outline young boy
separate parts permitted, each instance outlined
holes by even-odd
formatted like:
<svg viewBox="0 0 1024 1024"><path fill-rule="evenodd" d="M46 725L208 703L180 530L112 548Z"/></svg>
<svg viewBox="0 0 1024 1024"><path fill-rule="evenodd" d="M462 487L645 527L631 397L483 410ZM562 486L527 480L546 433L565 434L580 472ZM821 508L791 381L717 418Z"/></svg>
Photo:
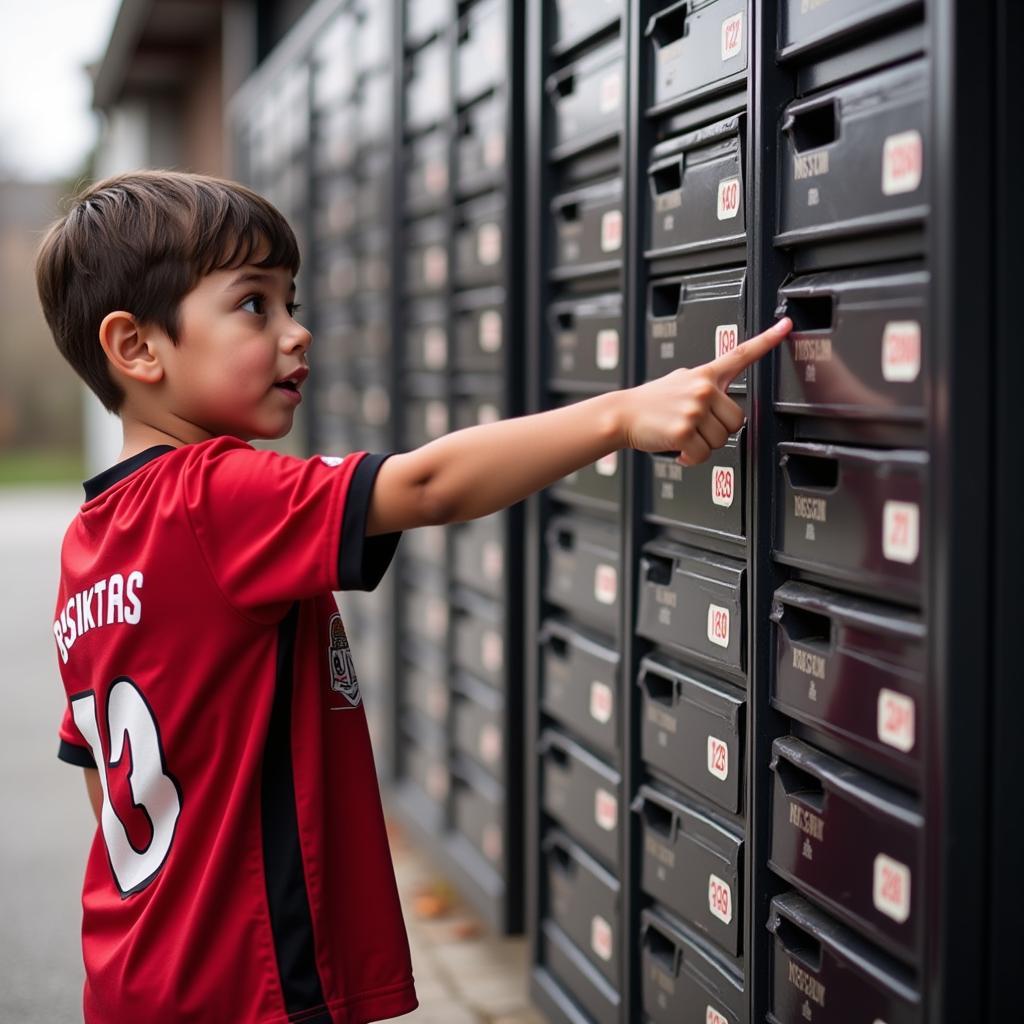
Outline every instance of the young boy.
<svg viewBox="0 0 1024 1024"><path fill-rule="evenodd" d="M785 337L787 320L710 364L556 410L458 431L411 452L296 458L254 449L247 441L287 434L307 376L311 334L295 319L294 278L300 263L295 238L281 215L257 194L227 181L182 173L148 172L109 178L83 193L43 240L36 269L42 306L61 352L123 426L124 445L117 463L85 483L85 502L66 533L53 630L68 706L60 731L60 758L83 768L99 825L87 866L83 895L84 1011L87 1024L272 1024L352 1024L403 1015L417 1005L358 684L333 591L377 586L405 529L469 520L501 510L618 448L677 452L684 465L700 463L744 422L741 410L724 392L730 380Z"/></svg>

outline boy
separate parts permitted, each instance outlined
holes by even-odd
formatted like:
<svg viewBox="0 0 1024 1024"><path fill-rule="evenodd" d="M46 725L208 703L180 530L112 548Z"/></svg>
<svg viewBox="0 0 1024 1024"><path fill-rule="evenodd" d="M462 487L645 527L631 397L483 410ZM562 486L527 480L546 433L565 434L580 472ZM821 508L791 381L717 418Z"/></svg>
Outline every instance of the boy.
<svg viewBox="0 0 1024 1024"><path fill-rule="evenodd" d="M743 423L742 412L724 392L731 378L778 343L790 328L787 320L711 364L557 410L458 431L408 453L300 459L253 449L247 441L287 434L305 382L311 334L295 320L294 283L300 260L292 231L271 204L239 185L198 175L150 171L116 177L92 186L51 229L40 249L36 276L44 312L61 352L123 425L124 443L118 463L85 483L86 500L66 533L53 633L69 705L60 730L60 758L83 767L99 825L89 858L83 891L84 1010L87 1023L354 1024L401 1015L416 1007L408 949L394 882L359 689L333 590L375 588L406 529L473 519L502 509L614 450L677 451L683 464L700 463Z"/></svg>

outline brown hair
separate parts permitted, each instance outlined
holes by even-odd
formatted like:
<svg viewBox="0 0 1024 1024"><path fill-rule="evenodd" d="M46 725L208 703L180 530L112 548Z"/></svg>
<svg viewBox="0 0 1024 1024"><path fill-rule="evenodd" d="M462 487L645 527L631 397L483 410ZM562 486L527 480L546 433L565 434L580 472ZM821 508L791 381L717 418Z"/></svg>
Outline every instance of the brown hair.
<svg viewBox="0 0 1024 1024"><path fill-rule="evenodd" d="M51 226L42 243L36 261L36 282L43 311L59 350L109 411L117 412L125 398L122 388L113 380L97 333L108 312L121 309L133 314L139 323L158 326L177 344L180 302L208 273L253 262L262 267L285 267L295 276L301 263L296 239L286 220L268 201L240 184L211 176L160 170L121 174L96 183L74 198L65 216ZM260 261L252 259L265 246L267 251Z"/></svg>

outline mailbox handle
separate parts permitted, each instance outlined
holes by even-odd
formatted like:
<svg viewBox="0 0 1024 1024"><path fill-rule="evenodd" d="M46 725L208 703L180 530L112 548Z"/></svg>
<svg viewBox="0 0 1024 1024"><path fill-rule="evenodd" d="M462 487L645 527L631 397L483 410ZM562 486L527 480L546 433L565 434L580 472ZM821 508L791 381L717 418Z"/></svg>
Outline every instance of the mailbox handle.
<svg viewBox="0 0 1024 1024"><path fill-rule="evenodd" d="M681 189L685 159L683 153L651 165L648 172L651 193L653 197Z"/></svg>
<svg viewBox="0 0 1024 1024"><path fill-rule="evenodd" d="M641 934L641 946L649 952L653 959L660 961L661 966L668 968L673 977L677 977L680 958L680 950L676 943L662 933L660 929L651 926L650 922L645 922L642 927Z"/></svg>
<svg viewBox="0 0 1024 1024"><path fill-rule="evenodd" d="M563 637L550 632L541 639L544 644L559 660L567 660L569 646L568 641Z"/></svg>
<svg viewBox="0 0 1024 1024"><path fill-rule="evenodd" d="M568 529L559 529L556 534L556 541L558 546L564 550L570 551L574 549L576 538L574 533Z"/></svg>
<svg viewBox="0 0 1024 1024"><path fill-rule="evenodd" d="M641 797L639 810L648 826L664 838L674 842L676 827L676 817L672 810L652 800L648 797Z"/></svg>
<svg viewBox="0 0 1024 1024"><path fill-rule="evenodd" d="M556 209L556 217L564 222L574 222L579 220L579 203L574 201L563 204Z"/></svg>
<svg viewBox="0 0 1024 1024"><path fill-rule="evenodd" d="M783 757L778 757L774 764L775 771L787 795L800 801L820 813L824 812L825 796L824 786L819 778Z"/></svg>
<svg viewBox="0 0 1024 1024"><path fill-rule="evenodd" d="M673 562L671 558L646 553L643 558L645 582L663 585L667 585L671 582L673 566Z"/></svg>
<svg viewBox="0 0 1024 1024"><path fill-rule="evenodd" d="M682 281L657 282L651 286L651 305L650 316L655 319L677 315L682 304L684 293L684 287Z"/></svg>
<svg viewBox="0 0 1024 1024"><path fill-rule="evenodd" d="M797 606L778 602L772 613L772 618L786 634L790 641L799 643L803 646L811 646L821 649L830 649L832 645L832 629L833 621L829 616Z"/></svg>
<svg viewBox="0 0 1024 1024"><path fill-rule="evenodd" d="M686 33L686 22L689 11L690 0L680 0L677 3L658 12L650 18L645 29L645 35L651 38L656 48L660 48L683 37Z"/></svg>
<svg viewBox="0 0 1024 1024"><path fill-rule="evenodd" d="M557 97L565 98L573 94L575 90L575 72L569 69L568 73L561 73L549 76L545 83L545 87L552 101Z"/></svg>
<svg viewBox="0 0 1024 1024"><path fill-rule="evenodd" d="M678 686L677 681L649 668L643 668L638 679L639 684L649 698L657 703L667 706L673 706L678 692Z"/></svg>
<svg viewBox="0 0 1024 1024"><path fill-rule="evenodd" d="M812 972L816 973L821 969L822 959L821 943L796 924L788 919L780 916L775 923L774 930L775 936L782 945L789 957L798 961Z"/></svg>
<svg viewBox="0 0 1024 1024"><path fill-rule="evenodd" d="M835 300L834 294L823 294L819 295L783 295L776 311L776 316L788 316L793 322L793 333L823 333L832 331L834 326Z"/></svg>
<svg viewBox="0 0 1024 1024"><path fill-rule="evenodd" d="M786 474L789 485L792 489L826 492L836 491L839 479L839 461L836 457L787 452L782 457L780 461Z"/></svg>
<svg viewBox="0 0 1024 1024"><path fill-rule="evenodd" d="M558 325L561 330L573 330L576 318L575 311L571 310L561 310L556 315L556 320Z"/></svg>
<svg viewBox="0 0 1024 1024"><path fill-rule="evenodd" d="M836 141L839 133L839 120L837 114L837 104L834 97L817 103L805 106L800 110L787 113L781 129L788 134L795 152L800 153L822 148Z"/></svg>

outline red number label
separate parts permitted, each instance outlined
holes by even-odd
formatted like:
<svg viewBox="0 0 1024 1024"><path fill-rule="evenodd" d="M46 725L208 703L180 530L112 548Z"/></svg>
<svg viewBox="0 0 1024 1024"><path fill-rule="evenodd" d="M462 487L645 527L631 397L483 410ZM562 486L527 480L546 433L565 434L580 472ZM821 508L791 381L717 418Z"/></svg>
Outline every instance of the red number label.
<svg viewBox="0 0 1024 1024"><path fill-rule="evenodd" d="M725 923L732 922L731 891L728 885L715 875L710 875L709 880L709 886L708 895L710 912L717 918Z"/></svg>

